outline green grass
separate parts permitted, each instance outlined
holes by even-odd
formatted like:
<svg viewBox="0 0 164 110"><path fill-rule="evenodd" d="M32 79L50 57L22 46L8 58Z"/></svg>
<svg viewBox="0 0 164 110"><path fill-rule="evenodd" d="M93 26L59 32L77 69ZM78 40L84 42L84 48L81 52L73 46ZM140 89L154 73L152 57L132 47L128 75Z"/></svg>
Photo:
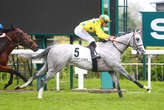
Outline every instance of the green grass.
<svg viewBox="0 0 164 110"><path fill-rule="evenodd" d="M120 80L121 89L122 88L127 90L127 92L122 94L125 96L123 98L119 98L117 93L108 94L92 93L76 92L72 92L69 88L68 83L70 83L66 81L61 82L61 86L62 90L58 92L59 91L54 91L55 87L55 82L56 81L52 80L48 83L48 89L53 89L53 91L48 90L44 92L43 97L41 100L37 99L37 91L35 90L31 92L0 92L0 110L164 110L164 82L152 82L152 86L153 90L149 95L145 90L139 88L134 84L131 82L127 80ZM85 82L86 88L98 88L100 80L98 79L86 79ZM8 88L9 89L13 89L15 85L13 83L12 87ZM1 82L0 87L2 87L2 85L6 82ZM147 82L146 82L142 82L140 83L147 84ZM30 86L28 89L31 88ZM76 86L78 85L73 85Z"/></svg>

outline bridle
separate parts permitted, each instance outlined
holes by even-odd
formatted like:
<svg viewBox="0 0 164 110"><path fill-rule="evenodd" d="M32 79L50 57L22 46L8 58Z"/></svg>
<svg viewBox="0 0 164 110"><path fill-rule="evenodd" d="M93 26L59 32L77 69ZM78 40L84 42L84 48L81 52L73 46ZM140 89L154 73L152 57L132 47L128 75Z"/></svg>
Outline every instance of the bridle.
<svg viewBox="0 0 164 110"><path fill-rule="evenodd" d="M139 47L144 45L143 44L142 42L139 46L136 42L135 36L135 32L133 32L133 35L129 38L128 43L126 43L118 41L116 42L122 44L128 46L126 47L130 46L130 42L132 38L133 39L132 46L133 47L136 49L138 55L138 53ZM121 53L123 53L123 51L122 51L118 48L114 42L112 42L113 46Z"/></svg>
<svg viewBox="0 0 164 110"><path fill-rule="evenodd" d="M14 28L14 29L7 30L7 29L4 31L2 32L5 33L4 38L6 38L8 43L9 44L13 46L17 46L20 45L30 48L35 51L36 49L37 51L38 47L35 42L31 40L29 36L22 31L22 30L18 28Z"/></svg>
<svg viewBox="0 0 164 110"><path fill-rule="evenodd" d="M15 41L6 33L5 32L5 36L8 40L10 42L14 45L18 46L20 43L20 42ZM13 31L14 36L17 36L15 31L14 33Z"/></svg>
<svg viewBox="0 0 164 110"><path fill-rule="evenodd" d="M11 42L12 40L6 33L5 37Z"/></svg>
<svg viewBox="0 0 164 110"><path fill-rule="evenodd" d="M133 37L134 35L133 39L133 43L132 46L134 47L137 52L137 54L139 54L138 51L141 49L139 47L144 45L142 44L144 43L142 43L138 45L136 42L135 36L133 32Z"/></svg>

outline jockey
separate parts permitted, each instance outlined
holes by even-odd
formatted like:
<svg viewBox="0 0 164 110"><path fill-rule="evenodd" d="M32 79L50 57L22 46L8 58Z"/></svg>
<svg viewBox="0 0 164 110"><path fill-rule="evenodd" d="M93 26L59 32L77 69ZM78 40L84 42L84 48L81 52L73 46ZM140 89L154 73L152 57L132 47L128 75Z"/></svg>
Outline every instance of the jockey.
<svg viewBox="0 0 164 110"><path fill-rule="evenodd" d="M110 20L108 16L108 15L103 14L98 18L96 18L82 22L74 29L75 36L76 35L83 39L84 40L88 41L90 45L89 46L91 51L91 55L92 59L99 58L101 57L97 55L95 55L95 50L96 46L95 39L88 33L96 33L96 34L98 37L99 38L107 40L111 38L108 38L111 36L103 32L105 31L102 30L102 26L106 26L109 24L107 23L111 21Z"/></svg>
<svg viewBox="0 0 164 110"><path fill-rule="evenodd" d="M0 24L0 35L2 35L3 31L2 33L3 26L4 25Z"/></svg>
<svg viewBox="0 0 164 110"><path fill-rule="evenodd" d="M2 24L0 24L0 38L5 37L6 34L4 32L4 28Z"/></svg>

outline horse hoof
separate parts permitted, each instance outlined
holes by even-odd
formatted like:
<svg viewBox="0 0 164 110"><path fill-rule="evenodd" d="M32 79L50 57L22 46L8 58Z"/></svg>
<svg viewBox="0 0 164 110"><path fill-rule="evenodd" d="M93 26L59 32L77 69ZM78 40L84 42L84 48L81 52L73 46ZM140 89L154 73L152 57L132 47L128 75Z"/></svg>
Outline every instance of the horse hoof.
<svg viewBox="0 0 164 110"><path fill-rule="evenodd" d="M16 90L21 89L20 86L18 86L14 89Z"/></svg>
<svg viewBox="0 0 164 110"><path fill-rule="evenodd" d="M42 99L42 96L38 96L38 99Z"/></svg>
<svg viewBox="0 0 164 110"><path fill-rule="evenodd" d="M146 89L149 93L152 89L151 87L147 87Z"/></svg>
<svg viewBox="0 0 164 110"><path fill-rule="evenodd" d="M119 93L119 97L122 98L123 97L122 93Z"/></svg>
<svg viewBox="0 0 164 110"><path fill-rule="evenodd" d="M7 84L4 84L3 88L4 90L9 86Z"/></svg>
<svg viewBox="0 0 164 110"><path fill-rule="evenodd" d="M123 95L119 95L120 98L123 98Z"/></svg>

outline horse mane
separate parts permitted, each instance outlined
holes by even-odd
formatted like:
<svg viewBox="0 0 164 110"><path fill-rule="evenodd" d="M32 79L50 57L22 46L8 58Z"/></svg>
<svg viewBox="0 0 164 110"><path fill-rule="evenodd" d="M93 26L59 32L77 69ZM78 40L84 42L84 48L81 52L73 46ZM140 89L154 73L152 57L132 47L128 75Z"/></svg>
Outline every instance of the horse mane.
<svg viewBox="0 0 164 110"><path fill-rule="evenodd" d="M119 37L130 33L132 32L126 32L124 33L120 34L116 37Z"/></svg>

